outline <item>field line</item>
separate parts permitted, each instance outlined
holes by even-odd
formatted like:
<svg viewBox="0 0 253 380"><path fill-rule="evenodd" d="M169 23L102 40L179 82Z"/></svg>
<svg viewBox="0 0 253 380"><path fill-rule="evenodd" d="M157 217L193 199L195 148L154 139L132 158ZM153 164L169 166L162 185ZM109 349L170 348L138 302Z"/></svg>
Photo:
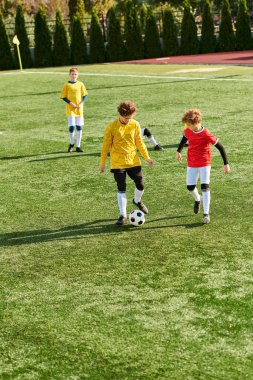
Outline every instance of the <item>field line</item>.
<svg viewBox="0 0 253 380"><path fill-rule="evenodd" d="M142 79L140 78L149 79L168 79L185 80L196 81L194 80L215 81L225 81L248 82L253 82L253 78L242 78L220 77L194 77L188 76L154 75L149 75L129 74L107 73L80 72L78 76L86 76L109 77L114 77L131 78L135 78ZM11 72L6 72L0 73L0 75L19 75L38 74L53 75L58 74L67 76L67 72L57 71L23 71L22 73L14 71Z"/></svg>

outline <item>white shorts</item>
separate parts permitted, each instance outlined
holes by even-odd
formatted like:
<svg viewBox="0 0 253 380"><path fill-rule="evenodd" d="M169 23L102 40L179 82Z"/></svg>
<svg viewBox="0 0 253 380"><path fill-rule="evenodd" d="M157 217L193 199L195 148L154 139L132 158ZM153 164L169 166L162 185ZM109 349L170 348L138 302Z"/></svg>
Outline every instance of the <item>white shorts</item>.
<svg viewBox="0 0 253 380"><path fill-rule="evenodd" d="M196 167L187 167L187 181L186 179L187 185L196 185L199 177L200 175L200 183L203 184L210 184L210 176L211 166L209 165L210 166Z"/></svg>
<svg viewBox="0 0 253 380"><path fill-rule="evenodd" d="M78 125L79 126L83 126L84 124L84 117L82 116L69 116L67 117L68 121L68 126L74 126Z"/></svg>

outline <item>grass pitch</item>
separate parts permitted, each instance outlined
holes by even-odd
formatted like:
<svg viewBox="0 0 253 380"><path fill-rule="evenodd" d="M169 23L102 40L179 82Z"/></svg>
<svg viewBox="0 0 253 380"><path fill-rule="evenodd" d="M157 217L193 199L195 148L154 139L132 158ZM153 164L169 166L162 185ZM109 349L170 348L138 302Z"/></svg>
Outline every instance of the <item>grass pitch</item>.
<svg viewBox="0 0 253 380"><path fill-rule="evenodd" d="M93 65L80 67L80 80L84 81L89 93L85 108L86 117L83 138L84 154L67 154L68 140L64 103L59 99L62 85L68 78L68 68L61 68L1 73L1 124L0 128L1 202L0 258L1 270L0 379L18 379L167 380L244 380L253 378L252 279L252 125L253 68L217 66ZM118 215L115 184L107 163L107 173L98 174L99 158L105 126L117 116L116 107L124 99L133 99L139 108L136 118L143 127L148 127L165 150L155 153L149 141L145 140L156 165L152 169L143 164L146 187L143 199L150 212L143 227L137 228L128 225L122 228L113 225ZM190 107L199 107L204 116L203 125L212 131L226 148L232 172L225 176L222 172L222 159L214 147L211 180L211 225L202 225L202 214L194 215L192 210L193 202L185 189L186 148L183 152L184 160L180 165L175 158L176 147L182 134L181 115ZM128 211L132 211L133 182L127 181Z"/></svg>

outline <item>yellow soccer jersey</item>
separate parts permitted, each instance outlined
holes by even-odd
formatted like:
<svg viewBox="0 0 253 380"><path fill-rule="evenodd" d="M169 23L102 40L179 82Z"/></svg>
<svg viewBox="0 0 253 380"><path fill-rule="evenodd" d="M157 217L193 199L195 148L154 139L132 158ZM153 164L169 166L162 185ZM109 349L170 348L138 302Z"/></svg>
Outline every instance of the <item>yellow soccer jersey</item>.
<svg viewBox="0 0 253 380"><path fill-rule="evenodd" d="M61 98L66 98L68 99L75 104L80 104L82 101L84 96L88 94L86 89L83 83L79 81L73 83L69 82L65 83L61 92ZM66 103L66 115L69 116L83 116L83 106L78 109L79 108L73 108L70 104Z"/></svg>
<svg viewBox="0 0 253 380"><path fill-rule="evenodd" d="M125 125L121 123L119 119L117 119L107 126L104 136L100 162L101 165L105 165L108 153L110 152L110 163L111 169L123 169L142 165L136 149L138 149L145 160L150 158L145 144L144 143L141 134L141 130L140 126L138 122L132 119Z"/></svg>

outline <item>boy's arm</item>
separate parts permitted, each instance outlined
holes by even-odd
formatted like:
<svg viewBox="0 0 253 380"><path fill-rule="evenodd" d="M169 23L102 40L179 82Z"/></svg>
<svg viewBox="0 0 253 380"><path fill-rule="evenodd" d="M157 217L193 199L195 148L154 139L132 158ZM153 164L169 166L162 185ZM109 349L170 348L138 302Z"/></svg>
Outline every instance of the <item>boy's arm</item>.
<svg viewBox="0 0 253 380"><path fill-rule="evenodd" d="M187 142L187 138L184 136L183 136L178 146L177 151L177 152L181 153L181 152L183 148Z"/></svg>
<svg viewBox="0 0 253 380"><path fill-rule="evenodd" d="M139 125L138 126L136 130L136 135L135 142L136 146L140 152L142 156L145 160L149 160L150 159L148 151L146 146L143 140L141 133L141 129Z"/></svg>
<svg viewBox="0 0 253 380"><path fill-rule="evenodd" d="M69 104L70 103L72 102L67 98L65 97L60 99L62 99L62 100Z"/></svg>
<svg viewBox="0 0 253 380"><path fill-rule="evenodd" d="M228 165L228 161L225 149L222 144L218 141L214 146L218 149L222 157L224 165Z"/></svg>
<svg viewBox="0 0 253 380"><path fill-rule="evenodd" d="M224 173L226 173L230 172L230 167L228 161L228 160L225 149L221 143L218 140L216 144L213 145L219 150L219 151L222 157L224 165Z"/></svg>
<svg viewBox="0 0 253 380"><path fill-rule="evenodd" d="M180 163L182 160L181 152L183 148L187 142L187 138L184 136L183 136L178 146L176 153L176 158Z"/></svg>
<svg viewBox="0 0 253 380"><path fill-rule="evenodd" d="M112 144L113 139L112 137L110 125L106 128L103 140L103 142L100 159L100 166L99 168L100 172L103 172L105 167L106 160Z"/></svg>

